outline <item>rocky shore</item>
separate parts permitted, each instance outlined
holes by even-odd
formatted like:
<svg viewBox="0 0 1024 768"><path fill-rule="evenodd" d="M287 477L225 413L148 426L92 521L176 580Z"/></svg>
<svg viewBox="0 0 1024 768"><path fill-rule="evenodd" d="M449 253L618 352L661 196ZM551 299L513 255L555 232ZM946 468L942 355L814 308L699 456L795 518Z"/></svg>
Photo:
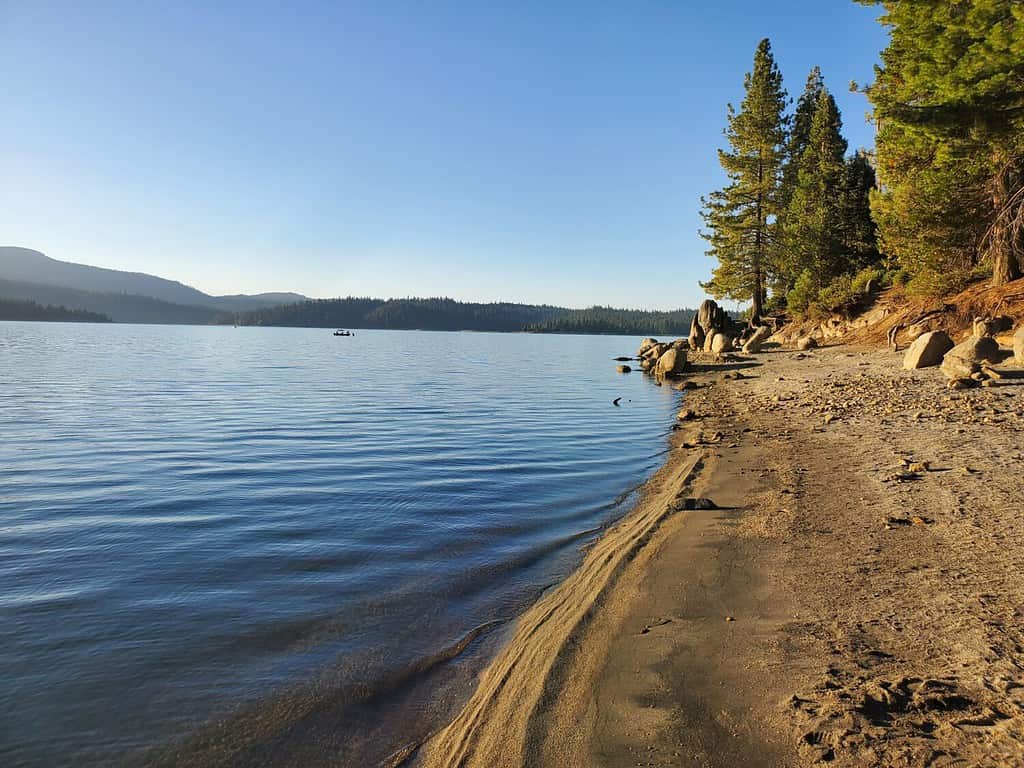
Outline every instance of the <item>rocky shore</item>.
<svg viewBox="0 0 1024 768"><path fill-rule="evenodd" d="M675 341L650 354L653 340L645 340L647 369L687 391L666 465L646 484L636 508L594 545L577 571L527 612L460 715L415 754L409 764L429 766L801 766L805 765L878 766L1024 765L1024 370L997 341L999 362L979 362L964 389L950 389L940 367L903 367L908 353L839 346L787 350L769 342L757 353L694 350ZM960 343L992 337L983 330Z"/></svg>

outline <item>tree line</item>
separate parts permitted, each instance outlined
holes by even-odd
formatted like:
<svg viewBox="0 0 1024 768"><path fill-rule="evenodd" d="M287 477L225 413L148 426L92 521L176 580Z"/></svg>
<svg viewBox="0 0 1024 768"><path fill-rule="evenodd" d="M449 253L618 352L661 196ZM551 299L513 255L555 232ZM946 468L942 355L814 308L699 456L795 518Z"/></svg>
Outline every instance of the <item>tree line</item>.
<svg viewBox="0 0 1024 768"><path fill-rule="evenodd" d="M0 298L0 320L15 321L52 321L75 322L112 322L108 316L79 309L70 309L64 306L43 305L34 301Z"/></svg>
<svg viewBox="0 0 1024 768"><path fill-rule="evenodd" d="M267 326L460 331L458 330L516 332L610 334L644 334L685 335L694 311L686 309L669 312L655 312L598 307L578 310L555 306L508 303L481 303L461 302L446 298L384 299L349 297L333 299L316 300L267 308L235 315L222 315L218 322Z"/></svg>
<svg viewBox="0 0 1024 768"><path fill-rule="evenodd" d="M702 285L712 296L750 302L753 321L772 309L799 312L839 309L857 300L871 286L899 283L918 293L937 294L953 291L984 275L1001 284L1020 277L1024 261L1024 6L1011 0L956 0L939 4L894 0L857 0L863 4L883 6L891 38L873 83L865 88L878 128L875 152L859 149L849 154L839 109L818 67L811 71L793 109L767 38L758 45L739 108L727 105L726 147L718 155L728 183L701 200L708 252L717 262L710 280Z"/></svg>

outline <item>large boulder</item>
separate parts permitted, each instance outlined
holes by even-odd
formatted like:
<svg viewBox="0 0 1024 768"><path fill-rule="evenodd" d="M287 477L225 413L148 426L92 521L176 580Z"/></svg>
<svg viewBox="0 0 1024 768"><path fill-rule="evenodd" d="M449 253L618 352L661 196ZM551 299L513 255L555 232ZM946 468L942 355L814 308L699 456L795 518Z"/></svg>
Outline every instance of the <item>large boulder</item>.
<svg viewBox="0 0 1024 768"><path fill-rule="evenodd" d="M685 350L680 349L670 348L659 358L655 370L656 373L660 375L673 376L684 372L687 364L687 354Z"/></svg>
<svg viewBox="0 0 1024 768"><path fill-rule="evenodd" d="M1001 359L998 343L991 336L973 336L963 342L955 346L946 353L941 364L941 370L950 379L968 378L973 374L979 371L983 362L996 363Z"/></svg>
<svg viewBox="0 0 1024 768"><path fill-rule="evenodd" d="M711 350L714 354L719 355L731 350L733 345L733 341L731 337L724 333L715 333L712 339Z"/></svg>
<svg viewBox="0 0 1024 768"><path fill-rule="evenodd" d="M705 299L699 307L697 315L699 325L704 331L706 335L710 330L720 331L724 330L725 324L725 312L716 302L710 299Z"/></svg>
<svg viewBox="0 0 1024 768"><path fill-rule="evenodd" d="M641 357L645 359L650 359L655 362L670 348L670 345L662 343L657 343L647 349Z"/></svg>
<svg viewBox="0 0 1024 768"><path fill-rule="evenodd" d="M945 355L955 346L953 341L946 332L940 330L925 333L917 337L906 351L903 363L904 369L910 370L940 365Z"/></svg>
<svg viewBox="0 0 1024 768"><path fill-rule="evenodd" d="M1024 325L1022 325L1020 329L1018 329L1013 338L1013 343L1014 359L1017 364L1024 365Z"/></svg>
<svg viewBox="0 0 1024 768"><path fill-rule="evenodd" d="M639 347L637 355L638 357L642 357L649 348L658 344L658 340L653 338L648 337L642 340Z"/></svg>
<svg viewBox="0 0 1024 768"><path fill-rule="evenodd" d="M768 339L772 332L769 326L764 325L756 328L743 344L742 351L746 354L750 354L760 352L764 342Z"/></svg>
<svg viewBox="0 0 1024 768"><path fill-rule="evenodd" d="M716 331L712 330L705 336L703 348L703 352L711 352L713 347L715 336L719 335Z"/></svg>

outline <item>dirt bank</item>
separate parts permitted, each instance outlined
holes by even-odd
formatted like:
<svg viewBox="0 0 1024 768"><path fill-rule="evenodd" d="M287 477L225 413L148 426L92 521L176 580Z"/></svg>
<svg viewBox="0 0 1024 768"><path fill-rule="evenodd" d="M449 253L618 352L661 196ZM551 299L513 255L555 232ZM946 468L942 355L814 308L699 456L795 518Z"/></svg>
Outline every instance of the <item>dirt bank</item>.
<svg viewBox="0 0 1024 768"><path fill-rule="evenodd" d="M722 381L720 371L694 377L706 386L687 394L687 406L700 417L679 433L668 464L650 481L636 509L596 544L577 571L523 616L512 639L481 678L477 691L457 719L420 750L414 763L427 766L776 766L817 764L861 766L1024 765L1024 385L1024 379L1008 379L991 388L951 393L935 370L902 372L899 355L837 346L804 355L774 351L747 362L740 380ZM675 511L682 499L708 497L720 508Z"/></svg>

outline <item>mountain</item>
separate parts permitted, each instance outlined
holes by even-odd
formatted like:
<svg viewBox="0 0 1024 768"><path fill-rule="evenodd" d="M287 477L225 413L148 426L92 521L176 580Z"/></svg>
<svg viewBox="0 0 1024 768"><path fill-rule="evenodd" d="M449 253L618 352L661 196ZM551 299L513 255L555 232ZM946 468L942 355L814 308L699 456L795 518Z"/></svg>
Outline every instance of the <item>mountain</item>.
<svg viewBox="0 0 1024 768"><path fill-rule="evenodd" d="M199 306L230 312L247 311L280 304L305 301L308 297L292 293L274 293L250 295L212 296L179 282L141 273L121 271L56 260L34 250L18 247L0 246L0 279L17 283L45 285L103 294L123 294L148 297L174 305Z"/></svg>
<svg viewBox="0 0 1024 768"><path fill-rule="evenodd" d="M40 304L59 306L105 315L115 322L130 323L210 324L227 315L221 310L213 307L175 304L150 297L124 293L104 293L44 284L0 279L0 299L36 302Z"/></svg>

